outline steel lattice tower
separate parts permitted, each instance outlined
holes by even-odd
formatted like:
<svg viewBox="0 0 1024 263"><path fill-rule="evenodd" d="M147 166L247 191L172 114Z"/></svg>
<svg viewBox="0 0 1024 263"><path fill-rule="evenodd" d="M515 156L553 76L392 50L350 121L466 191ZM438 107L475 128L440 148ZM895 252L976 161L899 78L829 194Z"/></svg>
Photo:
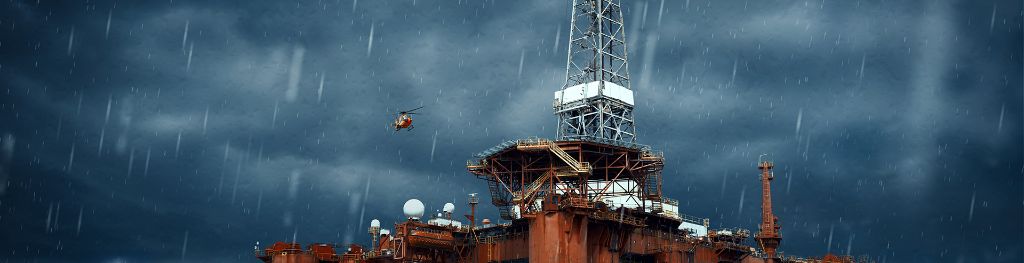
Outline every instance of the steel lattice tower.
<svg viewBox="0 0 1024 263"><path fill-rule="evenodd" d="M772 210L771 192L770 183L774 178L772 171L774 166L772 162L764 161L759 161L758 167L761 171L762 191L762 221L759 227L760 231L755 238L765 253L770 262L776 262L771 259L776 259L776 252L781 242L781 236L779 232L780 226L778 223L778 219L774 214Z"/></svg>
<svg viewBox="0 0 1024 263"><path fill-rule="evenodd" d="M631 143L637 141L633 117L634 100L629 80L625 34L621 6L619 0L574 0L572 4L572 16L570 28L566 75L566 81L561 90L555 92L554 110L559 119L557 132L560 139L589 139L602 141L607 140Z"/></svg>

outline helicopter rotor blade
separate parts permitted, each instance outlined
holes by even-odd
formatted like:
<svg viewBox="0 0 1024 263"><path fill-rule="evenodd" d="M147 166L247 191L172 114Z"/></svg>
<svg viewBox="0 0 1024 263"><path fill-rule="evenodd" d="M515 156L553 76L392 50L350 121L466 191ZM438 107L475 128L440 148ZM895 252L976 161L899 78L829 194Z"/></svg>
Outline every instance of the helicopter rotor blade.
<svg viewBox="0 0 1024 263"><path fill-rule="evenodd" d="M409 112L413 112L420 109L424 107L425 106L421 106L419 107L411 110L403 111L407 113Z"/></svg>

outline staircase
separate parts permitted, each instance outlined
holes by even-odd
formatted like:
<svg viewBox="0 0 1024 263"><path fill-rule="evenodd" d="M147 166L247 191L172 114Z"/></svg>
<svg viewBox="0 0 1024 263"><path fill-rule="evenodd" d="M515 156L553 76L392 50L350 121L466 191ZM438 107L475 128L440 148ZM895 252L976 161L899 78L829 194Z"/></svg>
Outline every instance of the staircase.
<svg viewBox="0 0 1024 263"><path fill-rule="evenodd" d="M653 200L660 200L661 194L660 188L661 180L661 174L656 172L648 173L646 178L645 188L645 192L649 198L656 198Z"/></svg>
<svg viewBox="0 0 1024 263"><path fill-rule="evenodd" d="M529 198L533 195L547 182L549 177L550 177L551 173L546 173L541 177L536 179L514 198L518 202Z"/></svg>
<svg viewBox="0 0 1024 263"><path fill-rule="evenodd" d="M580 162L576 160L554 143L549 142L549 150L553 153L572 168L577 174L590 174L590 167L589 163L585 162Z"/></svg>
<svg viewBox="0 0 1024 263"><path fill-rule="evenodd" d="M661 206L660 202L662 201L661 190L661 171L663 168L664 163L663 154L644 150L646 151L641 152L640 161L641 165L638 166L638 171L646 175L646 180L643 189L647 198L653 202L652 210L659 212L661 211Z"/></svg>
<svg viewBox="0 0 1024 263"><path fill-rule="evenodd" d="M501 194L506 192L505 190L498 181L494 180L486 180L488 185L489 191L491 195L492 204L499 206L508 205L509 203L507 199Z"/></svg>
<svg viewBox="0 0 1024 263"><path fill-rule="evenodd" d="M525 139L517 141L517 149L523 151L531 151L548 150L568 165L576 174L589 174L591 171L589 163L585 162L579 162L566 152L560 148L557 144L552 141L545 139Z"/></svg>

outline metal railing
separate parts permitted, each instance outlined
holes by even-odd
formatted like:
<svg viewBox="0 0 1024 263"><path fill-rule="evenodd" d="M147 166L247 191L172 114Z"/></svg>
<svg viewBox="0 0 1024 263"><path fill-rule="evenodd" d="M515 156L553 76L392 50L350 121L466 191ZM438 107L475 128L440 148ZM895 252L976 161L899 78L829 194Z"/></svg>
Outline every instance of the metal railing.
<svg viewBox="0 0 1024 263"><path fill-rule="evenodd" d="M626 148L634 149L649 154L649 156L662 156L663 154L659 152L653 152L650 146L642 144L630 142L626 142L589 136L582 136L584 137L563 138L558 141L577 141L601 143ZM524 139L508 140L481 152L474 154L474 157L479 158L485 158L516 145L519 141L524 141L528 142L534 140L551 140L545 139L541 139L537 137L529 137L531 138Z"/></svg>

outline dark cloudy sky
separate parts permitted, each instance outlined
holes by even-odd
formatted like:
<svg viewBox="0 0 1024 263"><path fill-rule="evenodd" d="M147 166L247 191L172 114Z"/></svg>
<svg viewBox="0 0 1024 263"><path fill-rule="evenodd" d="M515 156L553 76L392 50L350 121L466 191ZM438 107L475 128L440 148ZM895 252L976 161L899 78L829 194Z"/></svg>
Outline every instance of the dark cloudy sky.
<svg viewBox="0 0 1024 263"><path fill-rule="evenodd" d="M401 204L410 197L424 200L430 212L452 201L465 213L465 194L486 191L485 184L463 170L471 155L508 139L553 135L552 93L564 83L568 15L567 1L302 0L298 1L95 1L13 0L0 4L0 216L0 262L255 262L251 249L256 241L365 242L366 222L377 217L388 224L401 218ZM1022 9L1020 1L833 1L774 1L650 0L624 2L639 141L666 153L665 193L679 200L684 214L711 218L712 226L756 229L760 209L755 161L764 152L778 164L774 186L776 212L782 223L784 253L816 257L828 252L870 255L882 262L1021 262L1024 257L1024 164L1022 152ZM394 133L386 127L394 111L425 105L411 132ZM484 217L497 218L495 208L484 207Z"/></svg>

